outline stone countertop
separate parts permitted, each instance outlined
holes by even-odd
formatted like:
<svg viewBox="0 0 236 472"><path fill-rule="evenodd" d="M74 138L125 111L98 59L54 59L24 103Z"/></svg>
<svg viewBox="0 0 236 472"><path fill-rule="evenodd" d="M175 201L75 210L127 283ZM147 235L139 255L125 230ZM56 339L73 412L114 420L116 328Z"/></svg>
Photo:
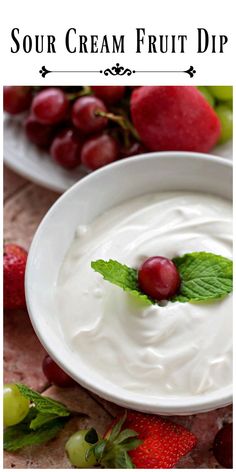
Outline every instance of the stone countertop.
<svg viewBox="0 0 236 472"><path fill-rule="evenodd" d="M4 468L71 468L70 464L64 452L64 445L67 439L72 433L81 428L94 426L100 433L104 432L114 416L123 409L102 399L81 387L79 385L68 389L62 389L49 385L42 372L41 365L45 352L34 332L26 311L4 313L4 372L5 382L21 382L62 402L69 406L74 410L84 414L71 420L57 438L40 447L30 447L17 453L4 453ZM5 241L19 244L28 249L35 231L42 218L58 197L56 193L45 189L28 181L5 167L4 172L4 237ZM220 468L212 453L212 445L215 434L224 422L232 421L232 406L207 413L182 417L173 417L174 421L182 424L192 431L198 438L198 445L191 453L179 462L177 468L193 469L204 468Z"/></svg>

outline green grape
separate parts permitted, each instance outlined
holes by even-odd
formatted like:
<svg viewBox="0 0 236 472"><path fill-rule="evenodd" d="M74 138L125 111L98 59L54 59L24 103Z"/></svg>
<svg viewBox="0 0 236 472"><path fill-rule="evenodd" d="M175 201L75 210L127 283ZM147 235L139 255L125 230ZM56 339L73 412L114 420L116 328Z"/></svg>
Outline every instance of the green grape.
<svg viewBox="0 0 236 472"><path fill-rule="evenodd" d="M221 101L230 100L232 100L233 96L233 87L231 86L208 86L208 88L214 97Z"/></svg>
<svg viewBox="0 0 236 472"><path fill-rule="evenodd" d="M212 96L210 92L207 88L208 87L203 86L199 86L197 87L198 89L202 94L211 106L214 107L215 101L214 97Z"/></svg>
<svg viewBox="0 0 236 472"><path fill-rule="evenodd" d="M225 101L224 104L226 106L231 110L233 110L233 101L231 100L227 100L229 101Z"/></svg>
<svg viewBox="0 0 236 472"><path fill-rule="evenodd" d="M219 141L219 143L222 143L227 141L232 138L233 130L233 113L231 109L224 105L218 105L215 109L216 112L220 120L221 124L221 133Z"/></svg>
<svg viewBox="0 0 236 472"><path fill-rule="evenodd" d="M4 384L3 399L4 421L4 427L12 426L21 422L25 417L28 414L29 410L30 401L22 395L16 385L12 384Z"/></svg>
<svg viewBox="0 0 236 472"><path fill-rule="evenodd" d="M93 454L86 461L86 454L87 450L91 447L84 439L86 434L87 434L88 430L80 430L75 433L70 437L66 443L65 448L69 459L72 465L79 468L91 468L96 464L96 460Z"/></svg>

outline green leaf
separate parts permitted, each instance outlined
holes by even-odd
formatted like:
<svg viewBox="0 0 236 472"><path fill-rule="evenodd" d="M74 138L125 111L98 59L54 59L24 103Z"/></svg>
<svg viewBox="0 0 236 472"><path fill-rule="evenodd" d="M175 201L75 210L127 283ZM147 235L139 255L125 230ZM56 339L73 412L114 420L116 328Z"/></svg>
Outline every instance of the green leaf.
<svg viewBox="0 0 236 472"><path fill-rule="evenodd" d="M37 392L33 390L22 384L16 384L22 395L29 399L34 405L39 412L45 414L49 414L57 416L68 416L70 415L70 411L62 404L58 402L47 397L41 395Z"/></svg>
<svg viewBox="0 0 236 472"><path fill-rule="evenodd" d="M53 419L57 418L59 416L52 414L48 414L38 413L32 421L30 422L29 427L30 429L35 430L39 428L43 425L49 422Z"/></svg>
<svg viewBox="0 0 236 472"><path fill-rule="evenodd" d="M123 453L123 455L122 462L118 463L118 467L115 468L119 469L117 468L124 469L133 469L135 468L133 463L129 455L125 450Z"/></svg>
<svg viewBox="0 0 236 472"><path fill-rule="evenodd" d="M114 260L105 261L100 259L96 261L91 262L91 266L94 270L102 275L104 279L118 286L124 290L139 298L139 299L148 304L153 304L155 303L152 299L142 292L140 290L138 284L138 275L137 270L129 267Z"/></svg>
<svg viewBox="0 0 236 472"><path fill-rule="evenodd" d="M88 460L92 454L94 455L97 461L97 463L100 463L104 454L105 450L106 449L108 445L108 441L105 439L101 439L96 443L92 445L91 446L91 447L87 449L86 454L86 460Z"/></svg>
<svg viewBox="0 0 236 472"><path fill-rule="evenodd" d="M122 442L122 444L121 445L124 450L128 451L133 450L140 446L143 442L143 441L137 438L133 438L135 439L130 439L126 441Z"/></svg>
<svg viewBox="0 0 236 472"><path fill-rule="evenodd" d="M121 431L123 425L127 417L127 412L125 411L124 415L116 422L107 436L107 439L109 439L109 441L114 442L118 437Z"/></svg>
<svg viewBox="0 0 236 472"><path fill-rule="evenodd" d="M127 440L128 439L135 437L139 436L138 435L136 431L129 429L123 429L125 430L121 431L117 438L114 440L115 444L120 444Z"/></svg>
<svg viewBox="0 0 236 472"><path fill-rule="evenodd" d="M4 449L13 452L27 446L35 445L44 443L50 440L56 436L60 430L64 428L65 424L68 420L67 418L56 418L45 425L41 427L35 431L30 430L29 426L29 422L21 422L20 424L7 428L4 432Z"/></svg>
<svg viewBox="0 0 236 472"><path fill-rule="evenodd" d="M128 429L121 430L127 418L127 412L125 411L124 415L118 419L106 435L106 437L100 440L89 448L86 453L86 459L88 459L93 453L95 457L98 465L102 466L102 468L135 468L127 452L128 451L134 449L139 446L143 442L137 439L137 434L134 430ZM89 430L88 434L91 432Z"/></svg>
<svg viewBox="0 0 236 472"><path fill-rule="evenodd" d="M173 260L180 274L181 280L181 284L179 294L174 297L171 301L187 302L210 301L220 299L230 293L233 289L233 262L225 257L205 252L193 252L174 259Z"/></svg>
<svg viewBox="0 0 236 472"><path fill-rule="evenodd" d="M125 469L134 468L134 466L132 462L130 457L127 452L121 449L120 449L115 456L114 461L114 468L121 469Z"/></svg>
<svg viewBox="0 0 236 472"><path fill-rule="evenodd" d="M93 452L95 457L98 462L98 464L101 460L103 456L105 450L107 446L107 440L103 439L99 441L98 442L94 447Z"/></svg>

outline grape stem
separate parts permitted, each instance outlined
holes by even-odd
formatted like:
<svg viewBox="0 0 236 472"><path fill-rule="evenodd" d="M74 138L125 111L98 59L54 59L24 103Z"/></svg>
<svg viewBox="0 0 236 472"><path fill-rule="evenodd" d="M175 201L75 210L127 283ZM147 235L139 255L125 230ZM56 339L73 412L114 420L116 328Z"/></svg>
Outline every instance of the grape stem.
<svg viewBox="0 0 236 472"><path fill-rule="evenodd" d="M81 91L75 93L71 93L67 94L67 97L69 101L73 101L77 98L84 96L92 95L91 94L91 88L88 86L83 86Z"/></svg>
<svg viewBox="0 0 236 472"><path fill-rule="evenodd" d="M123 129L127 132L128 131L131 133L134 138L138 141L140 141L140 138L136 130L130 121L126 118L120 115L115 115L114 113L101 111L102 110L97 110L95 113L96 116L99 116L104 117L116 123Z"/></svg>

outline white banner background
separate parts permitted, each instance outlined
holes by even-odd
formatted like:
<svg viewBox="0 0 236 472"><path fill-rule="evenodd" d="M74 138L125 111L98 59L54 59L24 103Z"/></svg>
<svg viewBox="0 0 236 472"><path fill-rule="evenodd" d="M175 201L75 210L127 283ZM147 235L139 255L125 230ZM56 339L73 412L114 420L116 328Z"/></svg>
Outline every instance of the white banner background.
<svg viewBox="0 0 236 472"><path fill-rule="evenodd" d="M233 32L234 26L233 1L180 0L164 1L150 0L142 1L120 0L116 2L109 0L86 1L70 0L63 2L52 0L31 1L27 0L14 1L10 0L5 3L5 10L2 28L2 78L4 84L36 84L40 85L55 84L166 84L200 85L205 84L233 84L234 55ZM116 35L125 34L125 54L84 54L78 53L70 54L65 47L65 36L67 29L76 28L78 34ZM197 72L192 80L187 74L167 74L149 73L133 74L129 77L112 76L106 77L102 74L83 73L73 74L48 74L44 80L38 72L43 65L50 70L102 70L114 66L118 61L122 66L137 70L185 70L192 64ZM21 50L15 54L9 52L13 45L10 31L14 28L19 28L21 41L26 34L32 35L32 40L36 34L54 34L56 38L56 54L38 53L32 50L28 55ZM164 53L148 54L146 38L148 34L158 35L162 34L175 35L184 34L188 36L185 53ZM206 28L210 35L217 35L216 43L219 50L219 34L226 34L229 39L224 53L211 53L211 47L203 54L197 54L197 28ZM136 54L136 28L146 28L145 42L142 53ZM76 36L72 44L76 46Z"/></svg>

